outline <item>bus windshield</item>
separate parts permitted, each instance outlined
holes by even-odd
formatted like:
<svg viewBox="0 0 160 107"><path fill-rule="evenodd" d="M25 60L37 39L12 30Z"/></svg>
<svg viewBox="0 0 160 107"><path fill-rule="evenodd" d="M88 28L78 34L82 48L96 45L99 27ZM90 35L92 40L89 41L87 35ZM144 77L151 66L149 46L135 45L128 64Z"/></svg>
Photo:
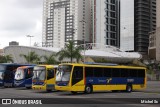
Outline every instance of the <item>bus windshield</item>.
<svg viewBox="0 0 160 107"><path fill-rule="evenodd" d="M6 68L6 66L2 65L0 65L0 79L3 80L4 74L4 72Z"/></svg>
<svg viewBox="0 0 160 107"><path fill-rule="evenodd" d="M42 66L38 66L34 67L34 69L33 74L34 72L33 80L43 80L41 81L45 80L46 72L45 74L46 68Z"/></svg>
<svg viewBox="0 0 160 107"><path fill-rule="evenodd" d="M70 65L60 65L58 68L56 75L56 80L57 82L62 81L68 82L69 81L72 68L72 66Z"/></svg>
<svg viewBox="0 0 160 107"><path fill-rule="evenodd" d="M24 79L25 75L24 74L24 69L20 68L18 68L15 74L15 78L16 80L20 80Z"/></svg>

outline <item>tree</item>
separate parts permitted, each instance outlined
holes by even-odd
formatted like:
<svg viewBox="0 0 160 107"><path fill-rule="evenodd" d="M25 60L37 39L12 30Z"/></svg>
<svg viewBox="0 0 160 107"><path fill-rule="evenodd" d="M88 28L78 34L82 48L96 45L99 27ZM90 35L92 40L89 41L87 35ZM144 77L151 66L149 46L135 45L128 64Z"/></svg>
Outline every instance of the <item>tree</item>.
<svg viewBox="0 0 160 107"><path fill-rule="evenodd" d="M20 57L24 57L28 64L29 63L36 63L40 61L41 57L37 56L39 55L34 52L30 52L30 53L27 54L29 55L21 54L20 53Z"/></svg>
<svg viewBox="0 0 160 107"><path fill-rule="evenodd" d="M82 58L81 52L82 48L78 46L76 46L74 45L74 41L69 41L69 43L67 44L65 44L65 48L61 49L56 55L60 56L59 57L59 59L60 61L64 59L65 58L70 58L70 61L72 64L74 57L77 61L78 63L78 60Z"/></svg>
<svg viewBox="0 0 160 107"><path fill-rule="evenodd" d="M46 56L42 56L44 59L46 64L56 64L57 62L55 58L56 55L54 54L52 54L49 56L44 55Z"/></svg>
<svg viewBox="0 0 160 107"><path fill-rule="evenodd" d="M0 63L11 63L9 62L13 63L14 62L12 56L10 55L3 55L5 56L0 56Z"/></svg>

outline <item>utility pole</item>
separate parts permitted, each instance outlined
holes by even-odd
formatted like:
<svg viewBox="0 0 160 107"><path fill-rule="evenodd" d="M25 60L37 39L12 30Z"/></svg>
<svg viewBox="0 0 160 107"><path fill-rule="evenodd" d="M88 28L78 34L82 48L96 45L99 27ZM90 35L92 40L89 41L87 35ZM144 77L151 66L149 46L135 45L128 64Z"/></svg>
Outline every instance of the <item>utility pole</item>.
<svg viewBox="0 0 160 107"><path fill-rule="evenodd" d="M35 36L28 35L26 36L30 38L30 44L29 44L31 48L31 38ZM27 63L30 63L30 57L31 49L29 49L29 54L28 52L29 58L29 62Z"/></svg>
<svg viewBox="0 0 160 107"><path fill-rule="evenodd" d="M86 46L84 45L86 45L85 36L85 24L88 23L84 20L81 20L83 21L79 21L82 23L83 27L82 32L83 30L82 34L83 32L83 42L84 48L83 46L84 49L84 53L83 60L85 63L85 50Z"/></svg>

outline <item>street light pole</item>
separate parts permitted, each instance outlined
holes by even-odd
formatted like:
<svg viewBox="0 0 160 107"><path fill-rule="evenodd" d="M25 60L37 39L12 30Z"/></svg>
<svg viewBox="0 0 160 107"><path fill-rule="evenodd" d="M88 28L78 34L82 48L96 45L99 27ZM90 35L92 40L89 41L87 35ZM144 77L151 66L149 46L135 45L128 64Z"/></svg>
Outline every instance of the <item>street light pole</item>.
<svg viewBox="0 0 160 107"><path fill-rule="evenodd" d="M82 29L84 32L83 33L83 41L84 45L83 49L84 47L84 53L83 60L85 63L85 46L86 48L85 43L86 45L85 39L85 30L84 31L85 28L86 21L85 20L81 20L83 21L79 21L83 24L83 29Z"/></svg>
<svg viewBox="0 0 160 107"><path fill-rule="evenodd" d="M26 36L30 38L30 44L29 44L31 48L31 38L35 36L28 35ZM31 49L30 48L28 55L29 55L29 59L28 63L30 63L30 55L29 54L31 53Z"/></svg>
<svg viewBox="0 0 160 107"><path fill-rule="evenodd" d="M26 36L30 38L30 47L31 45L31 38L35 36L33 36L28 35Z"/></svg>

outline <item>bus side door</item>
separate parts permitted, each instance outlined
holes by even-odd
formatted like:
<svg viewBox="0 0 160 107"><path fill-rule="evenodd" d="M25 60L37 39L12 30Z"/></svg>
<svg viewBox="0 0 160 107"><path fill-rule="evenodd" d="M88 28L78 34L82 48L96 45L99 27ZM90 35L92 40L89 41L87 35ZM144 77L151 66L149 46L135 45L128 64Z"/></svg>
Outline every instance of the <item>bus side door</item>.
<svg viewBox="0 0 160 107"><path fill-rule="evenodd" d="M72 78L72 86L81 81L82 79L83 81L83 67L81 67L75 66L73 71ZM84 85L84 82L80 83L77 85Z"/></svg>

